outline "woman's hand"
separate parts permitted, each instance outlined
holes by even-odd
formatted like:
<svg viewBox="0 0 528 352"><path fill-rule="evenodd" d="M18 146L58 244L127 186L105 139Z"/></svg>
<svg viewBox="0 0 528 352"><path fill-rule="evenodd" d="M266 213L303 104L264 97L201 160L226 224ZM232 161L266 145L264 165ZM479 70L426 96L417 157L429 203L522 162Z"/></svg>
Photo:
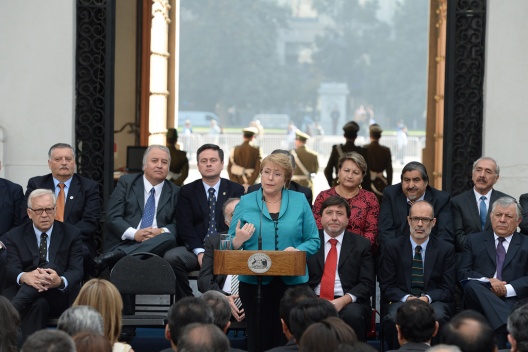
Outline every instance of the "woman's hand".
<svg viewBox="0 0 528 352"><path fill-rule="evenodd" d="M283 250L285 251L298 251L300 250L293 247L288 247Z"/></svg>
<svg viewBox="0 0 528 352"><path fill-rule="evenodd" d="M236 228L236 231L235 236L233 240L233 247L236 249L240 248L244 242L246 242L252 236L255 231L255 227L252 223L248 223L244 224L241 228L241 222L242 221L238 220Z"/></svg>

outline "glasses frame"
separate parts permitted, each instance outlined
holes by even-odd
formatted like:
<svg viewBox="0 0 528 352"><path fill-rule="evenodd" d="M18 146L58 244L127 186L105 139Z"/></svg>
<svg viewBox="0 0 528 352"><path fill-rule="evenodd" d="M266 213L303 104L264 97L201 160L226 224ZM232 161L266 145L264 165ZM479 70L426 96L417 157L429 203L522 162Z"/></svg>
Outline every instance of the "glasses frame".
<svg viewBox="0 0 528 352"><path fill-rule="evenodd" d="M35 214L40 216L41 215L45 212L49 215L52 215L54 212L56 208L57 207L52 207L54 208L42 208L38 209L28 208L29 209L35 213Z"/></svg>

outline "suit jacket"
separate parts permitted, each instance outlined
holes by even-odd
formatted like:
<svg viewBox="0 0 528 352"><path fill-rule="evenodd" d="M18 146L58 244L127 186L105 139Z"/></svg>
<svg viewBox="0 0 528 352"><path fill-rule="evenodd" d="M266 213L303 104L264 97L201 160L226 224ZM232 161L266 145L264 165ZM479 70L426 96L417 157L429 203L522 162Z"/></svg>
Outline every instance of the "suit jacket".
<svg viewBox="0 0 528 352"><path fill-rule="evenodd" d="M220 240L220 234L215 234L215 235L206 237L205 242L205 250L204 255L202 259L202 264L197 281L198 288L200 292L205 293L206 291L213 290L219 291L225 293L222 289L226 279L227 275L213 275L214 261L214 250L219 248Z"/></svg>
<svg viewBox="0 0 528 352"><path fill-rule="evenodd" d="M519 202L523 210L522 212L522 216L523 218L519 226L522 234L528 235L528 193L527 193L520 195Z"/></svg>
<svg viewBox="0 0 528 352"><path fill-rule="evenodd" d="M64 216L64 222L73 225L79 229L81 233L83 243L89 246L95 254L95 234L101 218L101 210L102 204L99 191L99 185L94 181L75 173L72 178L65 203ZM25 222L31 222L27 215L26 206L29 195L33 190L41 188L45 189L49 189L55 192L55 188L52 173L42 176L37 176L29 179L25 196L25 201L26 205L22 205L22 212Z"/></svg>
<svg viewBox="0 0 528 352"><path fill-rule="evenodd" d="M363 304L370 306L370 297L375 288L374 273L374 265L370 247L370 241L361 236L345 230L339 256L339 261L337 269L341 282L342 287L345 294L351 294L357 297L357 302ZM321 243L320 247L316 254L307 259L309 278L308 284L314 289L320 283L324 272L325 256L325 251L324 234L323 230L319 230L319 235Z"/></svg>
<svg viewBox="0 0 528 352"><path fill-rule="evenodd" d="M480 211L475 199L474 190L472 189L462 193L451 199L451 205L455 235L455 245L457 253L463 251L467 236L472 233L479 233L483 231L481 226ZM492 231L492 229L489 215L493 204L497 199L508 195L496 190L492 190L492 191L486 217L485 231Z"/></svg>
<svg viewBox="0 0 528 352"><path fill-rule="evenodd" d="M21 186L8 180L0 178L0 215L0 236L4 234L14 227L19 226L22 222L22 218L19 209L24 208L24 213L26 213L27 203L24 206L23 200L24 196L23 191Z"/></svg>
<svg viewBox="0 0 528 352"><path fill-rule="evenodd" d="M387 243L386 248L378 275L379 277L382 302L396 302L401 300L405 296L411 293L411 274L413 257L412 248L409 236L404 236L392 240ZM426 248L424 266L424 288L425 294L429 295L433 302L440 302L451 303L455 282L455 266L454 246L446 242L433 237L429 237L429 241Z"/></svg>
<svg viewBox="0 0 528 352"><path fill-rule="evenodd" d="M145 203L143 173L131 174L121 176L118 181L117 185L110 197L107 206L107 215L105 239L105 252L114 248L123 242L121 238L123 234L129 227L136 228L140 222L142 217ZM167 228L172 235L177 236L176 221L176 210L178 203L178 196L181 188L168 181L165 181L161 193L156 211L157 228Z"/></svg>
<svg viewBox="0 0 528 352"><path fill-rule="evenodd" d="M299 160L307 171L315 174L318 172L319 168L318 154L314 151L310 149L305 146L301 146L295 149L295 151ZM306 179L297 180L299 184L304 187L313 187L313 180L310 178ZM298 164L294 170L293 175L302 177L306 176L299 166Z"/></svg>
<svg viewBox="0 0 528 352"><path fill-rule="evenodd" d="M199 179L183 186L180 191L179 203L176 212L176 222L179 236L189 251L198 248L204 248L204 241L207 231L209 219L209 211L208 202L202 179ZM223 232L228 230L228 226L226 225L222 209L226 200L230 198L240 198L244 193L244 187L239 184L223 178L221 178L218 195L216 193L216 207L215 212L216 228L217 232Z"/></svg>
<svg viewBox="0 0 528 352"><path fill-rule="evenodd" d="M363 147L367 150L367 162L371 171L376 172L380 172L386 171L386 178L388 185L391 185L393 177L392 158L390 148L380 145L378 141L373 141Z"/></svg>
<svg viewBox="0 0 528 352"><path fill-rule="evenodd" d="M325 176L330 187L334 187L336 185L334 176L334 171L337 178L338 167L338 163L340 156L336 145L332 145L332 149L327 165L324 170ZM365 148L355 145L353 140L347 140L345 144L341 144L341 148L344 154L351 152L356 152L364 157L365 161L367 160L367 151ZM370 177L363 177L362 187L365 189L370 191ZM370 168L367 162L367 176L369 173Z"/></svg>
<svg viewBox="0 0 528 352"><path fill-rule="evenodd" d="M488 231L475 234L470 234L467 238L460 262L459 269L459 280L470 278L493 277L496 271L496 246L493 231ZM512 237L507 251L502 271L502 279L512 286L515 290L518 299L520 299L528 297L528 238L517 232L515 232Z"/></svg>
<svg viewBox="0 0 528 352"><path fill-rule="evenodd" d="M410 235L407 219L409 208L405 194L403 193L401 183L399 183L385 188L381 205L378 223L378 240L381 246L382 252L385 244L392 239ZM450 197L448 193L443 191L438 190L428 185L426 188L424 199L433 205L435 217L437 218L436 225L432 228L431 237L435 237L446 241L450 243L454 243L454 236L452 215L449 201Z"/></svg>
<svg viewBox="0 0 528 352"><path fill-rule="evenodd" d="M296 182L295 181L291 181L288 189L292 191L300 192L300 193L304 194L310 206L311 207L312 207L313 195L312 191L310 188L302 186ZM247 194L251 193L260 189L261 189L261 183L257 183L259 184L252 185L248 187Z"/></svg>
<svg viewBox="0 0 528 352"><path fill-rule="evenodd" d="M387 352L391 352L402 351L413 352L420 352L430 350L431 346L425 343L420 343L408 342L400 347L398 350L392 350Z"/></svg>
<svg viewBox="0 0 528 352"><path fill-rule="evenodd" d="M50 238L49 247L49 267L55 270L59 276L63 276L67 279L69 288L75 287L79 285L83 276L82 242L79 230L74 226L57 221L54 221L53 228ZM15 228L8 232L5 237L5 244L8 249L7 286L16 285L17 276L22 272L33 270L38 267L39 261L39 250L35 233L32 222Z"/></svg>
<svg viewBox="0 0 528 352"><path fill-rule="evenodd" d="M261 153L260 148L249 144L249 142L245 141L240 145L236 146L232 152L233 156L233 160L235 164L242 167L246 169L254 169L254 170L251 176L247 176L247 183L252 186L256 181L259 175L261 159ZM231 181L241 184L245 183L242 176L236 175L231 172L231 167L233 163L230 156L227 169L229 177Z"/></svg>

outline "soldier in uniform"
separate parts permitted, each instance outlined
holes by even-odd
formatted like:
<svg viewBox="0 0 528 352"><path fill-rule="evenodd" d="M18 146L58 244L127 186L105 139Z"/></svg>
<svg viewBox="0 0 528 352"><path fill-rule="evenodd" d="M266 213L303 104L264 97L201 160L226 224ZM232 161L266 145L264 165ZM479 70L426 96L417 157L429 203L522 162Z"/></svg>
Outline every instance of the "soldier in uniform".
<svg viewBox="0 0 528 352"><path fill-rule="evenodd" d="M243 185L246 191L249 186L255 184L259 175L261 159L261 152L259 147L250 144L258 133L258 129L254 127L249 127L244 129L243 130L243 143L237 146L231 150L229 159L228 168L229 179L242 185Z"/></svg>
<svg viewBox="0 0 528 352"><path fill-rule="evenodd" d="M324 173L330 187L334 187L337 183L337 179L338 163L339 159L343 154L351 152L356 152L363 156L366 161L367 159L367 152L365 148L355 145L355 141L359 130L359 126L355 121L350 121L343 126L344 136L346 140L345 144L333 145L331 153L326 167ZM370 190L370 178L365 176L362 183L362 187L367 190ZM367 161L367 176L369 173L369 165ZM334 170L336 176L334 179Z"/></svg>
<svg viewBox="0 0 528 352"><path fill-rule="evenodd" d="M390 148L380 145L379 142L383 129L377 124L372 124L369 128L371 143L364 146L367 151L367 158L366 160L370 170L371 189L376 195L380 204L383 194L383 189L388 185L392 184L393 171L392 164L392 158Z"/></svg>
<svg viewBox="0 0 528 352"><path fill-rule="evenodd" d="M313 194L314 188L312 178L314 178L319 169L318 154L314 151L306 147L306 143L310 136L297 129L295 144L296 148L290 152L295 160L296 165L292 179L294 181L305 187L311 188Z"/></svg>
<svg viewBox="0 0 528 352"><path fill-rule="evenodd" d="M176 145L178 138L178 131L174 128L168 128L166 139L166 145L169 150L171 158L171 163L169 168L169 172L167 178L171 181L178 186L182 186L185 180L188 176L189 170L189 163L185 151L177 150Z"/></svg>

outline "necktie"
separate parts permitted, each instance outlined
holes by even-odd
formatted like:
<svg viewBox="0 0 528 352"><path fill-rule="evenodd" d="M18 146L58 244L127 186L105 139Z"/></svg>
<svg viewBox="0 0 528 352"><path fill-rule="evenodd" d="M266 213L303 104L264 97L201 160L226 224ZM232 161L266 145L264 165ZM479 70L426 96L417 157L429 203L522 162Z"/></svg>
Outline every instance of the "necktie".
<svg viewBox="0 0 528 352"><path fill-rule="evenodd" d="M503 243L505 239L506 238L498 237L498 242L496 250L496 260L497 266L496 271L497 275L496 276L498 280L502 280L502 271L505 258L506 254L505 247L504 249Z"/></svg>
<svg viewBox="0 0 528 352"><path fill-rule="evenodd" d="M238 275L231 275L231 295L239 295L239 284ZM240 309L242 307L242 303L239 297L234 300L235 305Z"/></svg>
<svg viewBox="0 0 528 352"><path fill-rule="evenodd" d="M63 183L59 183L58 186L60 189L56 202L56 211L55 220L57 220L63 222L64 220L65 197L65 193L64 190L65 184Z"/></svg>
<svg viewBox="0 0 528 352"><path fill-rule="evenodd" d="M150 191L150 194L145 205L143 216L141 222L141 229L145 228L150 227L152 226L155 212L155 190L153 186Z"/></svg>
<svg viewBox="0 0 528 352"><path fill-rule="evenodd" d="M423 263L422 256L421 252L422 248L421 246L416 246L414 255L413 260L411 274L411 295L419 297L424 290L423 271Z"/></svg>
<svg viewBox="0 0 528 352"><path fill-rule="evenodd" d="M41 236L40 244L39 249L39 263L46 263L47 261L47 239L48 235L46 233L42 233Z"/></svg>
<svg viewBox="0 0 528 352"><path fill-rule="evenodd" d="M325 262L323 275L321 281L320 297L325 299L332 300L334 299L334 295L335 279L337 264L337 247L336 249L337 240L333 238L329 240L331 248L328 254Z"/></svg>
<svg viewBox="0 0 528 352"><path fill-rule="evenodd" d="M480 199L480 203L479 208L481 223L482 231L486 230L485 229L486 219L487 213L487 209L485 201L487 199L485 196L481 196Z"/></svg>
<svg viewBox="0 0 528 352"><path fill-rule="evenodd" d="M207 232L207 236L215 235L216 231L215 211L216 203L216 199L214 195L215 193L215 189L211 187L208 191L209 195L208 199L209 211L209 223Z"/></svg>

